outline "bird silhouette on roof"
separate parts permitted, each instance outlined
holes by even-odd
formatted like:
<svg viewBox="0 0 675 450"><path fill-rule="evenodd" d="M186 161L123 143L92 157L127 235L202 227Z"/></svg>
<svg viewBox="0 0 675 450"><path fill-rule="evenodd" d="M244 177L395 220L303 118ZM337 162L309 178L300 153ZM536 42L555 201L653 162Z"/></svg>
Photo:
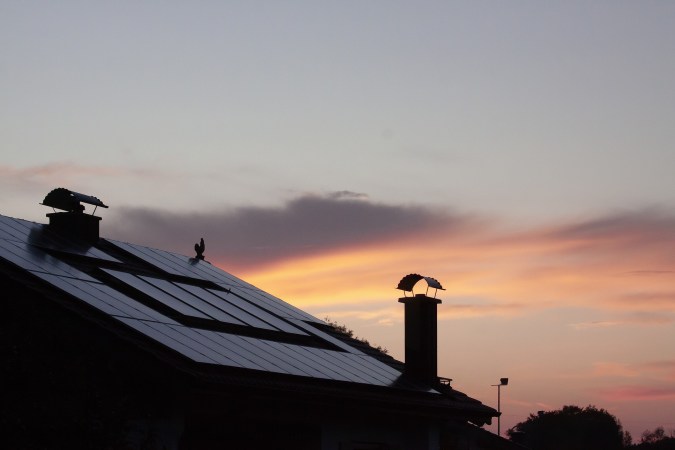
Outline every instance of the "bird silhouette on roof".
<svg viewBox="0 0 675 450"><path fill-rule="evenodd" d="M204 240L205 239L201 238L199 243L194 245L194 247L196 254L195 259L204 260L204 256L203 254L205 250L205 245Z"/></svg>

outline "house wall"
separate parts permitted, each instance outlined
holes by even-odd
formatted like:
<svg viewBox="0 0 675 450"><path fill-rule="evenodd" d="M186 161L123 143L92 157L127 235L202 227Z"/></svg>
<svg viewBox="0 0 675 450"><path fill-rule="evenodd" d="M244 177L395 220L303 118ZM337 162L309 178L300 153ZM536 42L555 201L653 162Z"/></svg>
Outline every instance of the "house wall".
<svg viewBox="0 0 675 450"><path fill-rule="evenodd" d="M376 424L371 421L367 423L362 422L356 423L344 422L326 424L322 426L321 450L406 450L410 449L421 450L439 450L439 427L434 424L408 424L404 423Z"/></svg>
<svg viewBox="0 0 675 450"><path fill-rule="evenodd" d="M180 432L180 418L174 411L180 407L178 393L185 380L180 375L163 367L160 362L130 343L117 337L96 324L57 304L54 299L40 296L13 280L0 277L3 294L0 305L0 377L3 381L0 391L0 448L73 449L123 448L127 450L145 448L176 449L177 437Z"/></svg>

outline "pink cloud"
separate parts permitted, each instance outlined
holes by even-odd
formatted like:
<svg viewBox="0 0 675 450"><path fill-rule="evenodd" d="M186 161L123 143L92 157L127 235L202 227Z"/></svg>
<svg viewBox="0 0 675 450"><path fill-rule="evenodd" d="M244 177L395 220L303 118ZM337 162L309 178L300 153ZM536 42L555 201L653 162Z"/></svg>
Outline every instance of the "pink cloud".
<svg viewBox="0 0 675 450"><path fill-rule="evenodd" d="M675 387L654 387L633 385L631 386L621 386L613 387L601 390L600 394L604 399L612 401L642 401L665 400L675 399Z"/></svg>
<svg viewBox="0 0 675 450"><path fill-rule="evenodd" d="M675 382L675 360L663 360L657 361L647 362L639 365L640 369L650 373L655 377L663 379L669 381Z"/></svg>
<svg viewBox="0 0 675 450"><path fill-rule="evenodd" d="M594 328L601 328L612 327L624 324L625 322L614 320L610 321L609 319L604 321L580 322L571 324L569 325L578 330L582 330Z"/></svg>
<svg viewBox="0 0 675 450"><path fill-rule="evenodd" d="M448 306L440 311L438 317L443 320L454 319L460 319L468 317L474 317L494 315L513 315L523 312L527 307L526 305L517 303L508 303L504 304L496 303L461 304L453 303L453 299L449 298L447 301Z"/></svg>
<svg viewBox="0 0 675 450"><path fill-rule="evenodd" d="M23 167L16 167L4 165L0 165L0 176L6 181L42 183L67 182L76 178L91 177L146 177L169 176L169 174L161 174L160 172L147 169L138 169L116 166L91 166L68 162L60 162L33 166Z"/></svg>
<svg viewBox="0 0 675 450"><path fill-rule="evenodd" d="M628 364L613 362L598 362L593 365L592 375L598 377L604 378L605 377L615 377L632 378L640 376L640 371L632 364Z"/></svg>

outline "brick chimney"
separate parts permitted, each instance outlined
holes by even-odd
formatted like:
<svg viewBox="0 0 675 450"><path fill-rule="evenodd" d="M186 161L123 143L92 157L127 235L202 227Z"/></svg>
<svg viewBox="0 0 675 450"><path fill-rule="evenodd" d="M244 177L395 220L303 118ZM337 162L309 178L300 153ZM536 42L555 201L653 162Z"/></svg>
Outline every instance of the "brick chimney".
<svg viewBox="0 0 675 450"><path fill-rule="evenodd" d="M99 240L99 225L102 218L80 212L55 212L46 215L49 217L49 229L54 232L72 239L83 241L93 244Z"/></svg>
<svg viewBox="0 0 675 450"><path fill-rule="evenodd" d="M415 274L409 274L401 280L397 288L406 292L410 292L412 296L405 296L397 301L405 305L404 313L405 317L405 365L404 374L413 380L434 384L438 383L437 370L437 305L443 302L435 297L436 289L443 289L440 283L435 279ZM413 290L414 284L423 279L427 281L426 293L415 294ZM427 296L429 288L434 288L434 297Z"/></svg>
<svg viewBox="0 0 675 450"><path fill-rule="evenodd" d="M43 205L62 210L64 212L55 212L47 214L49 218L49 229L54 232L69 238L93 244L99 240L99 226L101 218L96 216L84 213L85 206L80 203L86 203L95 206L94 212L97 207L109 208L98 199L98 198L91 196L74 192L64 188L57 188L48 193L42 203Z"/></svg>

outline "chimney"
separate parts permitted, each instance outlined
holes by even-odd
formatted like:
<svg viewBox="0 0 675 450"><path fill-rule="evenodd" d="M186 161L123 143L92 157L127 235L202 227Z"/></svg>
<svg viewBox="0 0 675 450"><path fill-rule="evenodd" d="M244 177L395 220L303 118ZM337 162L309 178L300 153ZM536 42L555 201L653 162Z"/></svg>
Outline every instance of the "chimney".
<svg viewBox="0 0 675 450"><path fill-rule="evenodd" d="M405 365L404 374L413 380L434 384L438 383L437 370L437 305L443 302L435 297L437 289L444 290L439 282L433 278L416 274L409 274L402 279L396 288L405 292L410 292L412 296L405 296L398 301L405 305ZM414 294L413 289L414 285L423 278L427 283L426 293ZM434 297L428 296L429 287L434 289Z"/></svg>
<svg viewBox="0 0 675 450"><path fill-rule="evenodd" d="M55 212L47 214L49 218L49 229L54 232L72 239L84 241L90 244L96 243L99 238L99 225L101 218L93 215L85 214L84 211L85 207L80 202L95 205L94 212L98 206L105 208L109 208L95 197L71 191L64 188L57 188L48 193L42 203L43 205L62 210L64 212Z"/></svg>

